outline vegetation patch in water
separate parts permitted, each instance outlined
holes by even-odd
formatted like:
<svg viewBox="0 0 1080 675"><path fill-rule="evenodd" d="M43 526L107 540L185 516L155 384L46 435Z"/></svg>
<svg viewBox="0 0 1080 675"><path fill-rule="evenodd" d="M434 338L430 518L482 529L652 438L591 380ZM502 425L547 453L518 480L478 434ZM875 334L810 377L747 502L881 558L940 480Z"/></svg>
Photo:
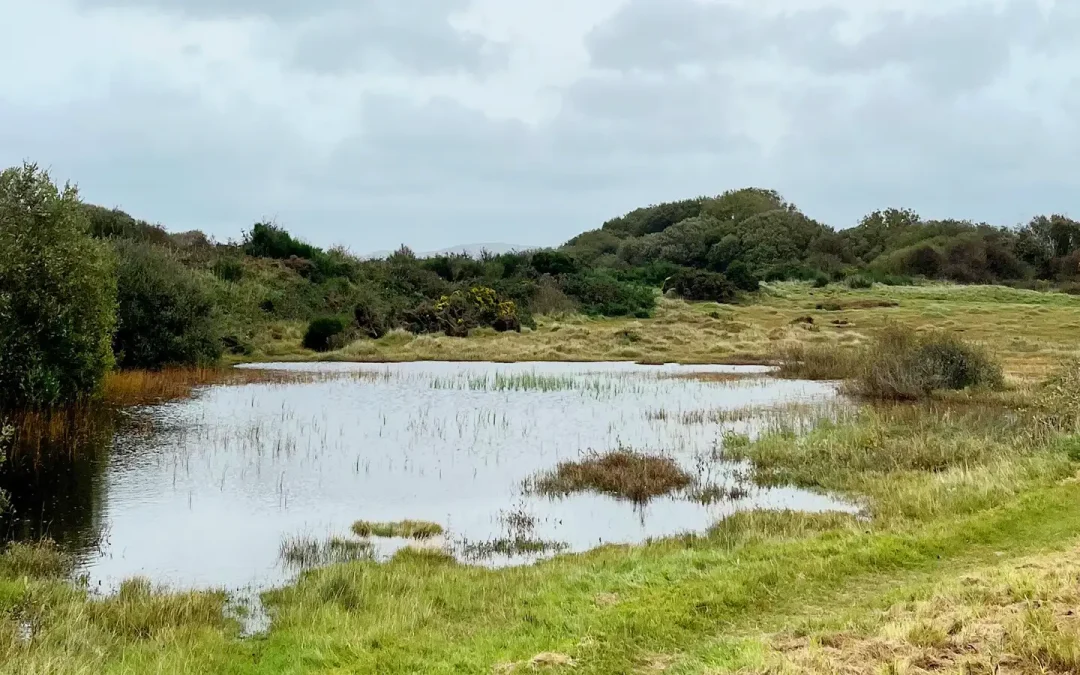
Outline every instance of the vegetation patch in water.
<svg viewBox="0 0 1080 675"><path fill-rule="evenodd" d="M526 488L537 493L550 496L564 496L572 493L594 491L640 502L686 488L693 483L693 477L685 471L671 458L648 455L624 448L606 454L590 453L580 460L560 463L555 470L538 476L527 483Z"/></svg>
<svg viewBox="0 0 1080 675"><path fill-rule="evenodd" d="M560 552L567 549L568 545L562 542L546 541L525 536L518 535L504 537L483 541L476 541L462 540L458 545L461 557L467 561L477 561L490 559L497 556L511 558L519 556L538 555Z"/></svg>
<svg viewBox="0 0 1080 675"><path fill-rule="evenodd" d="M282 562L288 567L300 570L305 570L350 561L372 559L374 549L370 542L343 539L336 537L323 541L308 537L301 536L289 538L282 542L279 555Z"/></svg>
<svg viewBox="0 0 1080 675"><path fill-rule="evenodd" d="M386 538L427 539L443 534L444 530L442 526L433 522L423 521L405 520L397 522L381 522L359 521L353 524L352 529L355 534L362 537L375 537Z"/></svg>

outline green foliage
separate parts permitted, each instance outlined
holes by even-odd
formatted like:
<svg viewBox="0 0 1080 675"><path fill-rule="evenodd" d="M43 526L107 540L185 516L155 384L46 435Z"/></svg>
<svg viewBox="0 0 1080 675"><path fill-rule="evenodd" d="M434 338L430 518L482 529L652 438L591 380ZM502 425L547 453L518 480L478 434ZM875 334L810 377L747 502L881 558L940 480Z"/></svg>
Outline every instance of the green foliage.
<svg viewBox="0 0 1080 675"><path fill-rule="evenodd" d="M321 352L329 351L344 346L340 341L346 330L347 326L344 320L337 316L318 318L310 322L303 338L302 344L305 349Z"/></svg>
<svg viewBox="0 0 1080 675"><path fill-rule="evenodd" d="M158 368L168 365L186 365L211 364L220 358L222 350L222 334L213 297L203 279L179 261L170 251L151 245L120 241L115 246L118 261L117 274L118 303L117 308L117 324L113 345L118 364L125 368Z"/></svg>
<svg viewBox="0 0 1080 675"><path fill-rule="evenodd" d="M239 282L243 279L244 273L243 261L237 257L231 256L221 256L214 264L213 273L221 280L234 283Z"/></svg>
<svg viewBox="0 0 1080 675"><path fill-rule="evenodd" d="M572 257L563 252L557 251L539 251L532 255L531 264L534 270L541 275L550 275L555 276L572 274L578 271L579 266Z"/></svg>
<svg viewBox="0 0 1080 675"><path fill-rule="evenodd" d="M0 408L28 406L55 406L94 393L113 362L111 337L115 321L116 285L113 260L105 245L89 237L87 217L73 185L58 189L46 172L31 164L0 172Z"/></svg>
<svg viewBox="0 0 1080 675"><path fill-rule="evenodd" d="M785 201L779 193L773 190L757 188L747 188L736 190L730 190L715 198L702 202L701 214L719 221L736 225L752 217L773 211L796 211L795 207Z"/></svg>
<svg viewBox="0 0 1080 675"><path fill-rule="evenodd" d="M873 280L862 275L852 275L846 279L846 285L852 289L868 289L873 287Z"/></svg>
<svg viewBox="0 0 1080 675"><path fill-rule="evenodd" d="M604 224L602 229L621 236L632 236L637 237L648 234L661 232L675 224L701 214L702 205L705 200L700 198L660 204L637 209L623 216L610 220Z"/></svg>
<svg viewBox="0 0 1080 675"><path fill-rule="evenodd" d="M433 307L438 327L449 336L464 337L473 329L482 326L489 326L500 332L520 331L522 326L516 303L512 300L500 299L494 289L478 286L466 290L457 290L450 294L442 297Z"/></svg>
<svg viewBox="0 0 1080 675"><path fill-rule="evenodd" d="M106 239L120 239L155 244L163 246L170 246L174 244L172 238L162 227L138 220L118 209L107 209L97 205L81 204L87 220L89 233L95 238Z"/></svg>
<svg viewBox="0 0 1080 675"><path fill-rule="evenodd" d="M757 292L760 287L760 280L750 269L746 263L737 260L726 267L724 275L737 289L748 292Z"/></svg>
<svg viewBox="0 0 1080 675"><path fill-rule="evenodd" d="M653 289L645 285L620 280L617 276L610 272L602 270L591 270L568 276L563 281L563 291L578 302L582 311L586 314L612 316L633 316L643 318L649 316L655 307L656 299Z"/></svg>
<svg viewBox="0 0 1080 675"><path fill-rule="evenodd" d="M373 290L365 289L366 292L361 294L354 309L354 319L357 327L363 335L375 339L381 338L393 327L394 319L392 310L388 302L378 293Z"/></svg>
<svg viewBox="0 0 1080 675"><path fill-rule="evenodd" d="M720 303L730 303L734 301L736 296L736 287L722 274L700 270L686 269L680 271L668 279L664 286L664 291L672 290L680 296L687 300L698 301L710 301Z"/></svg>

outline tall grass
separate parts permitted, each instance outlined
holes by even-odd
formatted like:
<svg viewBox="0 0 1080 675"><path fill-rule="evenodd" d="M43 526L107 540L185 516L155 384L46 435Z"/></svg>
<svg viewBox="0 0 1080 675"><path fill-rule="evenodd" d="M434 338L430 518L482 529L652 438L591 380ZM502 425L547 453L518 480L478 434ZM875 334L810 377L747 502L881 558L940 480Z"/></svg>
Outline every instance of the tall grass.
<svg viewBox="0 0 1080 675"><path fill-rule="evenodd" d="M1001 387L1004 380L1001 368L983 347L969 343L952 334L941 331L919 334L909 328L892 325L886 328L869 347L860 354L854 376L847 383L847 392L866 398L885 400L915 400L928 398L936 390L959 390L977 386L993 388Z"/></svg>
<svg viewBox="0 0 1080 675"><path fill-rule="evenodd" d="M367 537L421 539L427 539L441 535L444 531L443 527L437 523L425 521L406 520L395 522L380 522L358 521L353 524L352 530L357 536Z"/></svg>

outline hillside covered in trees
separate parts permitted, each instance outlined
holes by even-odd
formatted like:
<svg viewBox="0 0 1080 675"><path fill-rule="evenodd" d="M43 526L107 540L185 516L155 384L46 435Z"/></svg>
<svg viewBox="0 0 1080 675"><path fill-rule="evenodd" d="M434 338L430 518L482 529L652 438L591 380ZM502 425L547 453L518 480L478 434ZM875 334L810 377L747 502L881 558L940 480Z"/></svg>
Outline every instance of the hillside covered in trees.
<svg viewBox="0 0 1080 675"><path fill-rule="evenodd" d="M29 165L4 171L0 182L0 385L6 392L0 405L55 404L75 398L111 367L140 368L213 363L226 354L257 355L259 337L287 322L306 324L304 347L323 352L357 339L381 337L394 330L464 336L476 329L515 331L533 325L535 315L574 312L600 316L650 316L660 290L694 300L732 302L757 290L761 281L797 279L862 286L874 283L906 284L925 279L1021 285L1067 284L1080 280L1080 223L1061 215L1039 216L1024 226L1008 228L957 220L925 221L910 210L890 209L869 214L855 227L838 231L815 220L771 190L748 189L636 209L553 249L470 257L451 254L420 259L404 247L383 260L362 260L341 249L324 250L271 223L256 223L236 242L216 243L200 232L173 233L120 211L82 203L74 189L57 187L43 171Z"/></svg>

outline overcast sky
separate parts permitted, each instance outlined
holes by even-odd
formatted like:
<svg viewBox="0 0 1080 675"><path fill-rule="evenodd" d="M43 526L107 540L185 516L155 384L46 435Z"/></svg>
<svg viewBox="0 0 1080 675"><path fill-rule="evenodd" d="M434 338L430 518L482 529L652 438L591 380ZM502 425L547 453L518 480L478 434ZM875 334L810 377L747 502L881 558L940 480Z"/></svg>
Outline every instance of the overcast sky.
<svg viewBox="0 0 1080 675"><path fill-rule="evenodd" d="M747 186L774 187L812 216L843 228L874 208L905 205L929 217L962 217L1010 225L1044 212L1080 213L1080 2L1071 0L178 0L0 0L0 166L33 160L79 185L86 200L117 207L176 231L199 228L223 241L267 217L321 246L344 244L357 253L409 244L420 251L476 241L551 246L639 205Z"/></svg>

